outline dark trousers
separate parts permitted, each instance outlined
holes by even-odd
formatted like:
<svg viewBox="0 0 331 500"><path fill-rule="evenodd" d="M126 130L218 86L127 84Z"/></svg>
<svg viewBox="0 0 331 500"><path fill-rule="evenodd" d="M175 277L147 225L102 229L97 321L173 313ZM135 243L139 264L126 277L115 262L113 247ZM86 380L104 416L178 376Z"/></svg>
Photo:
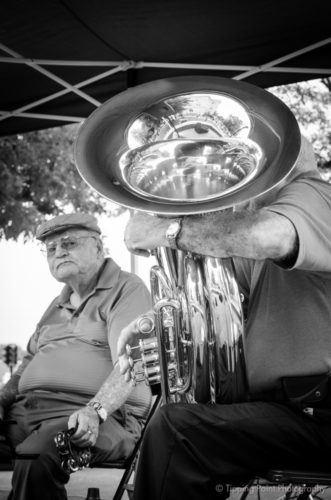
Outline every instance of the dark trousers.
<svg viewBox="0 0 331 500"><path fill-rule="evenodd" d="M10 426L9 431L9 437L17 452L39 454L38 458L30 460L16 460L12 480L12 490L9 496L9 500L67 500L65 485L70 477L61 467L61 461L54 442L54 436L58 431L68 429L68 417L75 411L83 406L88 400L80 397L56 393L44 393L35 391L19 398L10 411L8 417L14 419L17 423ZM99 434L95 447L91 450L93 455L92 462L110 462L126 458L130 455L141 431L141 424L131 415L125 414L124 410L115 412L106 422L100 425Z"/></svg>
<svg viewBox="0 0 331 500"><path fill-rule="evenodd" d="M229 490L228 484L242 486L256 475L261 475L271 468L310 469L323 468L322 453L331 451L331 409L329 423L308 415L288 405L269 402L254 402L228 405L194 405L172 404L161 407L151 420L146 430L140 455L134 494L134 500L204 500L211 499L220 500L226 498ZM324 464L324 471L329 465Z"/></svg>

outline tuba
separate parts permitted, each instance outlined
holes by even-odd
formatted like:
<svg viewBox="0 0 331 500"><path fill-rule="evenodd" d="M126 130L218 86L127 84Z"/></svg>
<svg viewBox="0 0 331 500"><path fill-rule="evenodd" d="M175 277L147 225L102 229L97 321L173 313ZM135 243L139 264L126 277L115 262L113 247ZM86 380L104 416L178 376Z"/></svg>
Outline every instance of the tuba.
<svg viewBox="0 0 331 500"><path fill-rule="evenodd" d="M164 217L199 216L222 210L244 210L246 205L279 188L285 183L293 170L300 150L300 131L294 116L281 101L266 91L247 83L218 77L191 76L158 80L129 89L107 101L88 117L79 130L75 148L76 165L83 179L102 196L122 206ZM142 368L136 376L151 385L160 383L164 402L234 403L246 400L248 393L245 363L244 321L242 299L235 275L232 259L204 256L166 248L158 248L155 255L157 263L150 272L155 328L146 321L142 328L138 347Z"/></svg>

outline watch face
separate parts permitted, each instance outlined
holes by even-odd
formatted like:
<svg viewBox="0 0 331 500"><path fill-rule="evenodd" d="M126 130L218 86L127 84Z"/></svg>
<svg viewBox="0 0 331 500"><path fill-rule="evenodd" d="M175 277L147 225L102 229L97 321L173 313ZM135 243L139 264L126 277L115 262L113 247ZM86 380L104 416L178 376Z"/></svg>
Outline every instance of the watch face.
<svg viewBox="0 0 331 500"><path fill-rule="evenodd" d="M99 416L102 421L105 421L107 418L107 413L105 409L104 408L100 408L98 412Z"/></svg>
<svg viewBox="0 0 331 500"><path fill-rule="evenodd" d="M107 411L103 408L101 404L97 402L92 402L94 403L88 403L87 407L88 406L92 407L96 412L100 420L103 422L107 419L108 415Z"/></svg>
<svg viewBox="0 0 331 500"><path fill-rule="evenodd" d="M175 237L178 233L180 230L180 226L179 222L172 222L169 226L167 230L167 237Z"/></svg>
<svg viewBox="0 0 331 500"><path fill-rule="evenodd" d="M170 248L175 249L173 250L178 250L177 243L177 238L181 230L181 220L175 220L170 223L166 231L166 238L168 241Z"/></svg>

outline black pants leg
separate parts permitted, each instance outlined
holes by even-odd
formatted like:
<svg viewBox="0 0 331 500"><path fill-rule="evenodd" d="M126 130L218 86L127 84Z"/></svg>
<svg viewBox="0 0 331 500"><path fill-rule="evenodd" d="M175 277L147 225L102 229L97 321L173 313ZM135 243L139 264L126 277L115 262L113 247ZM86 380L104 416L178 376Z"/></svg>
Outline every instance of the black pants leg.
<svg viewBox="0 0 331 500"><path fill-rule="evenodd" d="M54 439L55 434L61 429L66 428L67 422L67 418L46 421L31 433L16 449L18 453L34 453L39 455L38 458L30 460L20 459L16 459L12 479L12 490L10 499L15 500L65 500L67 497L65 486L69 479L69 475L63 471L58 453L55 446Z"/></svg>
<svg viewBox="0 0 331 500"><path fill-rule="evenodd" d="M173 404L163 406L155 415L146 430L139 460L134 496L134 500L146 500L221 499L227 496L227 484L242 485L257 474L262 474L270 468L318 468L321 464L321 449L331 449L331 425L321 425L313 418L291 407L275 403L258 402L218 406Z"/></svg>

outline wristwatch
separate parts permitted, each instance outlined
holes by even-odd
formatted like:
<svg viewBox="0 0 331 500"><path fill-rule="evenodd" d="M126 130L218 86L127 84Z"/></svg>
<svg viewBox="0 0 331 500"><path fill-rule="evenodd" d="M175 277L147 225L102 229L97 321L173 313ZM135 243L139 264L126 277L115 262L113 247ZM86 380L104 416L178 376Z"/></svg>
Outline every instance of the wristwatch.
<svg viewBox="0 0 331 500"><path fill-rule="evenodd" d="M174 249L178 249L177 241L182 228L182 219L174 219L169 225L166 231L166 236L168 243L169 241L170 248Z"/></svg>
<svg viewBox="0 0 331 500"><path fill-rule="evenodd" d="M90 401L86 406L93 408L96 412L99 418L100 422L101 423L105 422L108 416L108 414L105 408L99 402L95 401Z"/></svg>

